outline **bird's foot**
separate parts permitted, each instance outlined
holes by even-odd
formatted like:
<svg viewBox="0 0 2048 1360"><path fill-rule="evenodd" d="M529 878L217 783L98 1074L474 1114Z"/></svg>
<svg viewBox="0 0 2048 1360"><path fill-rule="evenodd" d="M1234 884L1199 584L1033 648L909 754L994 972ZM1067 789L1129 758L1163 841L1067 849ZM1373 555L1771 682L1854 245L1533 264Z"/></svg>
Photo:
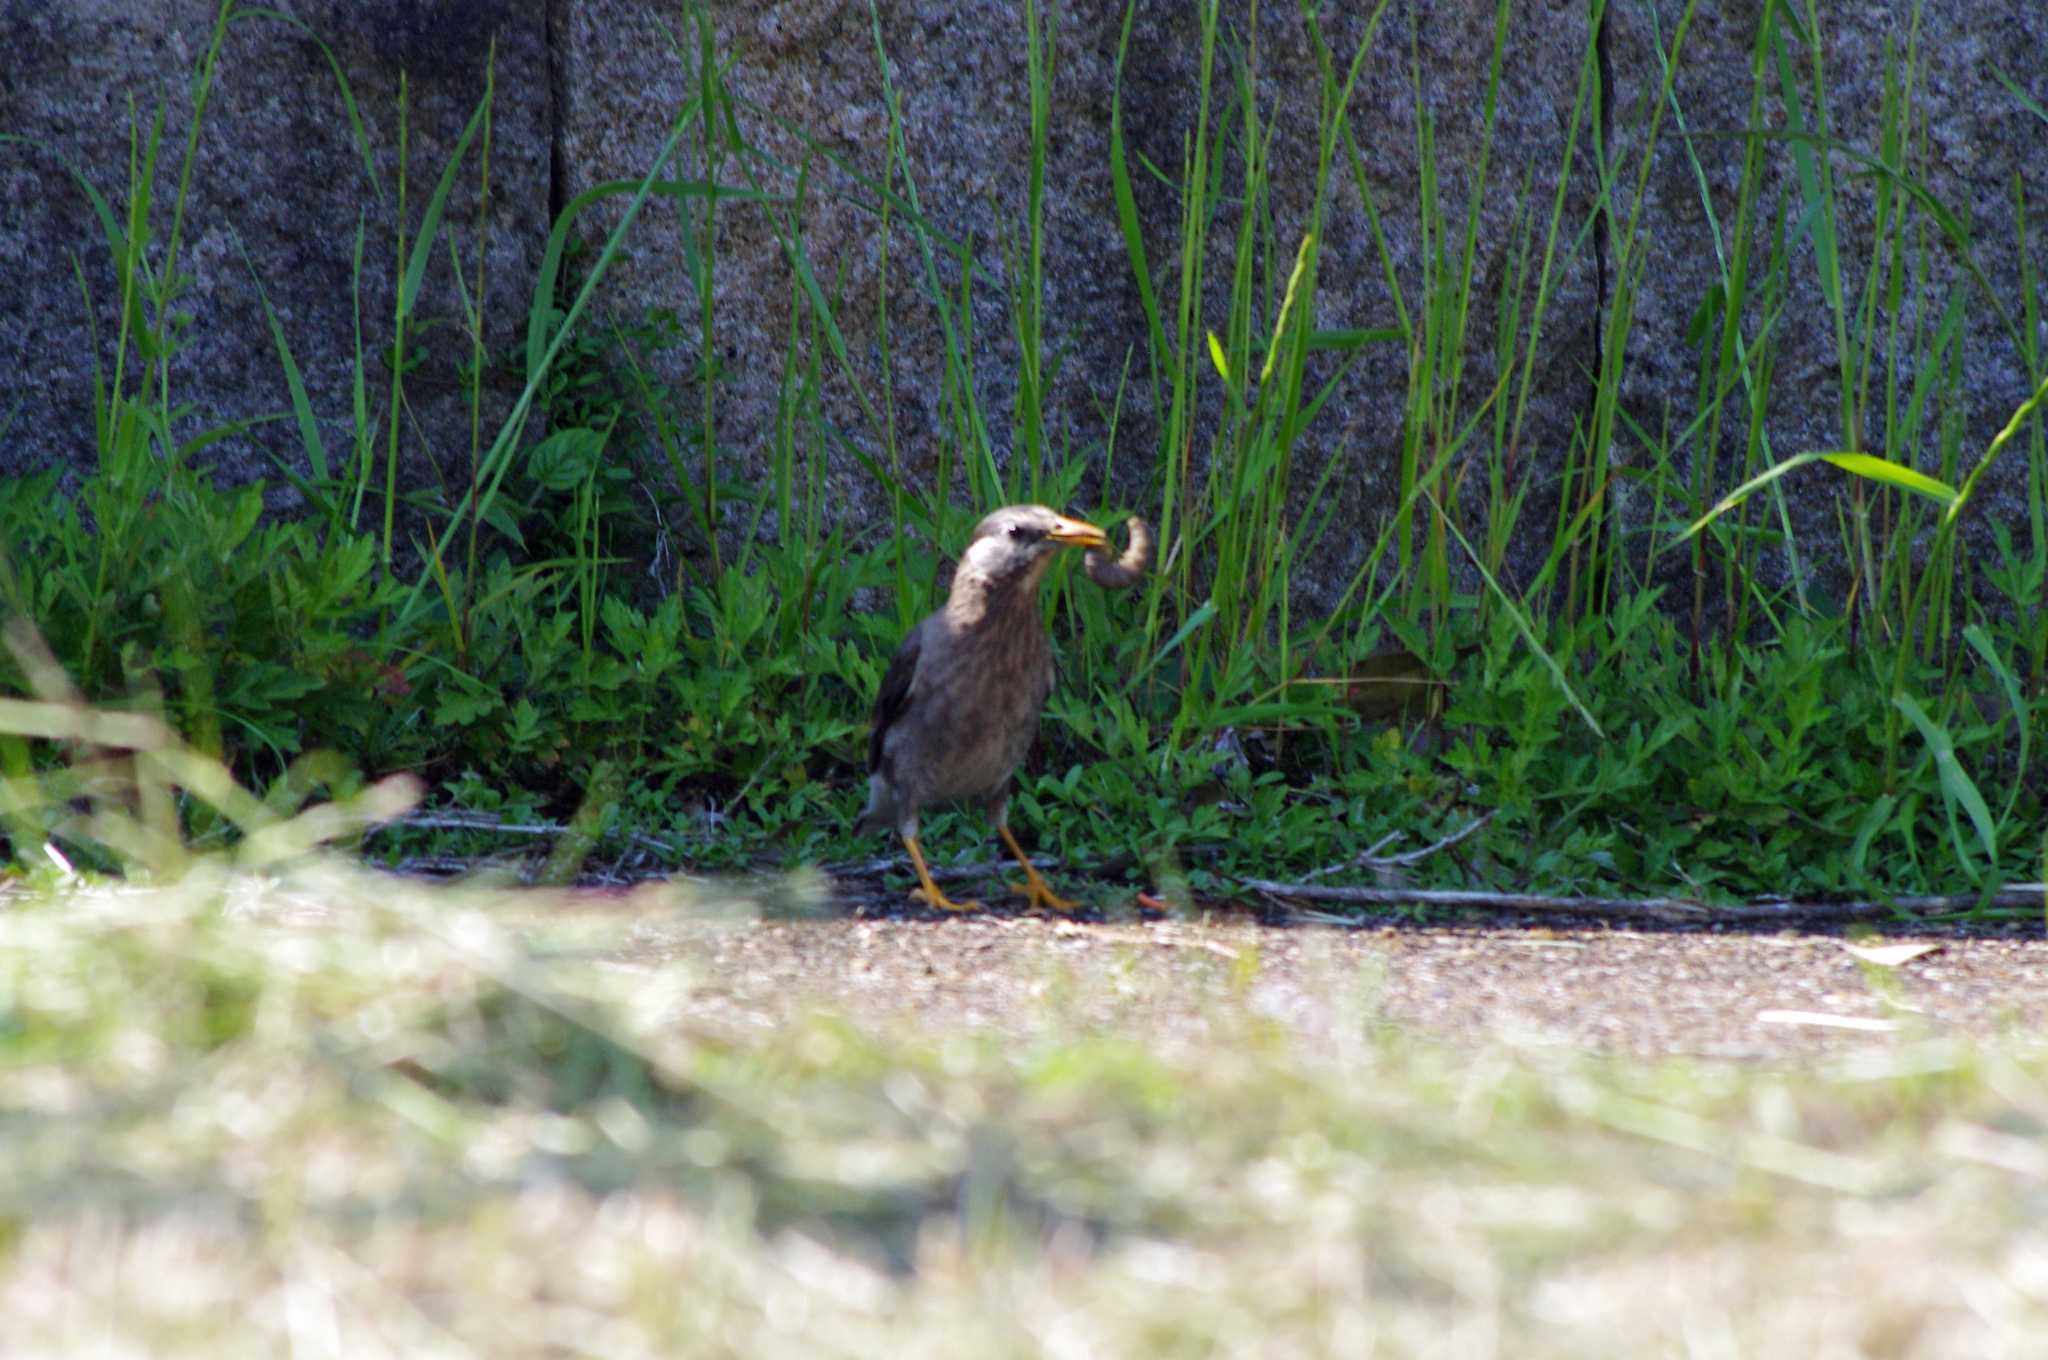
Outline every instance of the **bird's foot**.
<svg viewBox="0 0 2048 1360"><path fill-rule="evenodd" d="M1025 874L1026 881L1022 884L1012 883L1008 885L1013 893L1027 898L1032 908L1071 915L1083 909L1083 904L1057 895L1037 871L1010 829L998 813L997 830Z"/></svg>
<svg viewBox="0 0 2048 1360"><path fill-rule="evenodd" d="M985 905L977 900L956 901L947 897L935 885L929 890L922 887L910 890L911 898L936 909L955 912L985 911Z"/></svg>
<svg viewBox="0 0 2048 1360"><path fill-rule="evenodd" d="M1070 915L1085 909L1083 904L1077 901L1061 897L1038 875L1027 867L1028 880L1023 883L1012 882L1007 885L1012 893L1027 898L1030 908Z"/></svg>
<svg viewBox="0 0 2048 1360"><path fill-rule="evenodd" d="M956 912L984 911L983 903L973 900L957 902L947 897L933 880L915 835L906 833L903 838L919 880L919 887L911 891L911 897L937 909Z"/></svg>

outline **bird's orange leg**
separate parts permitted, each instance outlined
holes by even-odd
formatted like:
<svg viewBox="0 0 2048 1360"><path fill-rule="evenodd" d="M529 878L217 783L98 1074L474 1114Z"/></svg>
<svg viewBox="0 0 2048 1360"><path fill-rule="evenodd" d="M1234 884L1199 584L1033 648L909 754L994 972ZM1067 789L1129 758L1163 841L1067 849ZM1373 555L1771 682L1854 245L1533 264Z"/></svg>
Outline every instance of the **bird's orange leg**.
<svg viewBox="0 0 2048 1360"><path fill-rule="evenodd" d="M1082 909L1081 903L1058 896L1038 873L1006 824L1000 824L998 828L999 833L1024 870L1027 881L1023 884L1010 884L1011 892L1027 898L1032 906L1065 914L1071 914Z"/></svg>
<svg viewBox="0 0 2048 1360"><path fill-rule="evenodd" d="M978 901L971 900L960 902L947 898L932 879L915 835L906 835L902 838L910 855L921 886L913 895L923 899L928 905L944 910L965 912L983 909L983 904Z"/></svg>

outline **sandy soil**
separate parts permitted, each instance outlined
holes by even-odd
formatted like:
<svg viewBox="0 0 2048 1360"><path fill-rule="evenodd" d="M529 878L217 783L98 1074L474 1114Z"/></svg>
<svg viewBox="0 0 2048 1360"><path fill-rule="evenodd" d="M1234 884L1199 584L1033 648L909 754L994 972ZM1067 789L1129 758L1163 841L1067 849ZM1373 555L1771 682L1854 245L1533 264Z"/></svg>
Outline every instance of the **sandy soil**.
<svg viewBox="0 0 2048 1360"><path fill-rule="evenodd" d="M2048 944L2038 928L2004 934L1922 933L1860 937L1857 948L1918 943L1934 949L1890 966L1858 957L1842 934L1635 930L1522 926L1332 928L1258 925L1235 920L1102 924L1012 916L973 915L944 919L647 922L623 962L636 968L680 968L689 982L679 1004L691 1024L738 1033L824 1008L865 1024L914 1023L1023 1040L1091 1032L1151 1044L1195 1043L1264 1023L1325 1043L1387 1024L1465 1041L1508 1037L1627 1054L1758 1058L1853 1051L1954 1031L2025 1038L2040 1033L2048 1007Z"/></svg>

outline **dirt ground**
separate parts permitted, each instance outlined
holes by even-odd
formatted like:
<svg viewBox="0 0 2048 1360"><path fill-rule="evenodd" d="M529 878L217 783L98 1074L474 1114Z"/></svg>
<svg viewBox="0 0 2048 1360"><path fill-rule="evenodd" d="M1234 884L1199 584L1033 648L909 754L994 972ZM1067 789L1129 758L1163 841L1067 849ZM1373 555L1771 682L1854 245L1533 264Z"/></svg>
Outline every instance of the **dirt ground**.
<svg viewBox="0 0 2048 1360"><path fill-rule="evenodd" d="M872 1026L898 1023L1024 1040L1092 1033L1149 1044L1195 1043L1265 1023L1316 1042L1338 1042L1371 1026L1392 1025L1451 1040L1553 1043L1615 1054L1758 1058L1841 1053L1949 1033L2026 1038L2039 1034L2048 1006L2048 944L2038 927L2006 932L1859 934L1637 930L1520 925L1336 927L1259 925L1227 918L1109 925L1022 916L971 915L954 918L666 923L638 930L626 966L683 970L678 1003L688 1023L736 1035L822 1009ZM1914 944L1933 947L1909 959L1860 957L1852 950Z"/></svg>

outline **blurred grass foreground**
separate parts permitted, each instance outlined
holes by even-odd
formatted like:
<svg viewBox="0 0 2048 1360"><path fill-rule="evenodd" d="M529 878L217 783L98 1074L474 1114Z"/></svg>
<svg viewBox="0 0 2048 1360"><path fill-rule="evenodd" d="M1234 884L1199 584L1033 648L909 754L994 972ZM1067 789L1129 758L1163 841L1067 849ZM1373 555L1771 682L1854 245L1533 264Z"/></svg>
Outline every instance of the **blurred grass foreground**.
<svg viewBox="0 0 2048 1360"><path fill-rule="evenodd" d="M1933 1040L1812 1071L1676 1061L1633 1064L1515 1046L1439 1047L1377 1023L1363 992L1339 1043L1309 1043L1219 996L1208 1032L1158 1044L1063 1023L1021 1046L954 1025L865 1028L826 1016L736 1039L673 1020L703 975L634 962L633 938L683 905L561 916L556 894L399 885L324 858L273 877L222 869L159 888L14 888L0 909L0 1302L6 1355L804 1356L1034 1355L2020 1355L2048 1322L2047 1069L2039 1058Z"/></svg>
<svg viewBox="0 0 2048 1360"><path fill-rule="evenodd" d="M158 724L87 709L50 690L0 709L0 724L75 744L65 778L8 776L7 815L75 818L123 856L124 882L50 868L0 891L0 1354L237 1356L2018 1355L2048 1322L2048 1067L2036 1049L1913 1038L1813 1067L1622 1061L1494 1039L1452 1048L1399 1031L1376 1014L1371 975L1329 973L1333 1032L1312 1037L1246 1004L1255 955L1223 964L1198 950L1173 979L1205 1021L1166 1033L1091 1024L1083 984L1132 991L1136 970L1040 979L1032 1038L1006 1040L958 1015L876 1024L810 1011L783 1025L709 1025L693 1002L723 980L662 943L678 928L743 928L753 909L732 890L667 883L598 902L557 891L399 881L320 847L411 797L392 783L296 812L255 800ZM233 848L196 852L151 830L152 808L182 793L242 826Z"/></svg>

